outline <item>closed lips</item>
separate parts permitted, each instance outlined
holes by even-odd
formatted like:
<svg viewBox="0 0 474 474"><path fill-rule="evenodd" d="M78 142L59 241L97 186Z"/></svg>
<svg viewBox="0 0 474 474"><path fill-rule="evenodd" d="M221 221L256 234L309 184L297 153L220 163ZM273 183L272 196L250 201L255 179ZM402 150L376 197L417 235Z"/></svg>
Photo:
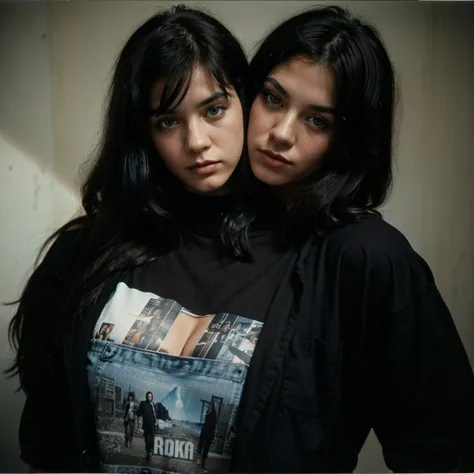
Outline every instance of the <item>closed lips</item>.
<svg viewBox="0 0 474 474"><path fill-rule="evenodd" d="M291 164L291 162L281 155L275 153L269 150L261 150L261 152L276 160L289 164Z"/></svg>
<svg viewBox="0 0 474 474"><path fill-rule="evenodd" d="M193 165L190 167L193 168L202 167L218 163L218 161L202 161L204 162L200 162Z"/></svg>

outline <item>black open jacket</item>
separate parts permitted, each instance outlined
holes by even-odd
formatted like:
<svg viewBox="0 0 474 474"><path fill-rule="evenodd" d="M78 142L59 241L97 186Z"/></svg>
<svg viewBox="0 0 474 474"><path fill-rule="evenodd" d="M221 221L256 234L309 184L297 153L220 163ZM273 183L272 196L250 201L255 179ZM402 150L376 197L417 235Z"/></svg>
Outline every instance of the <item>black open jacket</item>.
<svg viewBox="0 0 474 474"><path fill-rule="evenodd" d="M356 466L358 454L370 430L374 430L382 446L387 467L395 472L474 472L474 375L451 316L437 289L430 269L399 232L378 217L372 217L360 223L348 225L332 233L325 239L307 243L300 251L297 263L290 271L280 301L267 318L249 369L238 418L232 468L236 472L352 472ZM36 469L51 472L98 471L98 461L94 422L86 378L87 351L95 320L86 316L65 332L51 359L48 341L57 310L70 286L71 273L84 231L69 231L57 240L33 276L37 290L37 311L25 320L23 342L37 345L37 356L25 371L26 403L20 425L21 458ZM107 300L116 283L113 277L102 292L100 305ZM55 417L51 418L47 409L52 395L55 400Z"/></svg>

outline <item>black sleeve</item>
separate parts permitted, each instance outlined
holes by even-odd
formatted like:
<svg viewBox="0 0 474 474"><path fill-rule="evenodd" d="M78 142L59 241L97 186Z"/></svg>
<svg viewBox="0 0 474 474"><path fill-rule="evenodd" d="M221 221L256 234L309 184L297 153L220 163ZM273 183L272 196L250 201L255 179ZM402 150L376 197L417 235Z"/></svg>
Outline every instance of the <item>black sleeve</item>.
<svg viewBox="0 0 474 474"><path fill-rule="evenodd" d="M404 238L390 235L375 244L366 245L363 250L364 260L370 262L366 272L364 294L369 296L366 301L366 311L371 319L367 339L373 348L368 377L370 389L368 393L370 423L382 446L385 461L388 468L395 472L474 472L474 374L454 321L436 285L432 272L421 256L416 253Z"/></svg>
<svg viewBox="0 0 474 474"><path fill-rule="evenodd" d="M19 427L19 436L21 459L26 463L36 469L48 472L60 471L65 472L71 470L70 461L73 457L69 450L72 427L69 422L69 406L62 362L58 348L53 348L52 342L57 334L57 313L69 291L72 277L71 270L76 257L79 244L86 233L82 230L73 230L61 234L50 248L42 262L33 273L27 284L28 292L28 303L24 308L20 344L26 348L22 379L26 400Z"/></svg>
<svg viewBox="0 0 474 474"><path fill-rule="evenodd" d="M345 333L347 355L345 362L348 398L352 404L344 419L349 419L357 440L355 449L360 449L371 427L382 446L386 467L395 472L474 472L474 374L452 317L436 285L432 272L421 256L416 253L402 234L380 221L372 221L339 235L331 254L338 257L330 261L331 267L339 269L332 281L338 281L338 300Z"/></svg>
<svg viewBox="0 0 474 474"><path fill-rule="evenodd" d="M414 295L403 309L389 315L382 338L381 356L374 372L377 389L374 398L373 428L382 446L386 464L393 472L474 472L474 376L466 353L450 313L434 283L430 283L421 294Z"/></svg>
<svg viewBox="0 0 474 474"><path fill-rule="evenodd" d="M29 391L19 425L19 432L20 456L23 462L35 469L45 472L70 472L75 470L70 464L75 455L71 450L70 439L73 427L68 422L68 405L64 385L58 377L48 377L44 376L44 387Z"/></svg>

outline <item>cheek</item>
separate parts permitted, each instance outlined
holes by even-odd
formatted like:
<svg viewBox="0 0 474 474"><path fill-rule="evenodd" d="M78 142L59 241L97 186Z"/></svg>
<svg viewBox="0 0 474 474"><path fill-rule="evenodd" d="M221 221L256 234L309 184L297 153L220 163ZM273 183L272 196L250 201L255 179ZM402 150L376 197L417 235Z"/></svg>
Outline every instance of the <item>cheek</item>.
<svg viewBox="0 0 474 474"><path fill-rule="evenodd" d="M329 150L330 146L330 136L327 134L322 134L310 138L306 141L302 143L303 150L302 151L306 159L310 161L319 161L326 155Z"/></svg>
<svg viewBox="0 0 474 474"><path fill-rule="evenodd" d="M254 103L251 109L249 117L248 132L248 145L251 147L255 139L267 133L270 127L269 123L270 119L269 115L259 103L257 99Z"/></svg>
<svg viewBox="0 0 474 474"><path fill-rule="evenodd" d="M232 151L235 156L235 160L239 160L242 154L244 143L244 127L242 122L242 126L234 131L229 140L230 147Z"/></svg>
<svg viewBox="0 0 474 474"><path fill-rule="evenodd" d="M299 155L301 158L301 162L300 162L302 170L313 170L317 168L324 157L328 152L330 148L331 141L329 135L322 135L315 137L310 137L306 140L302 141L299 147Z"/></svg>
<svg viewBox="0 0 474 474"><path fill-rule="evenodd" d="M234 111L226 117L225 128L221 136L226 140L229 140L228 144L231 144L236 147L243 147L244 133L244 121L241 108Z"/></svg>
<svg viewBox="0 0 474 474"><path fill-rule="evenodd" d="M216 149L214 152L223 154L228 162L238 162L242 154L244 143L244 122L241 107L240 109L234 110L225 117L223 121L216 126L210 126L209 134Z"/></svg>
<svg viewBox="0 0 474 474"><path fill-rule="evenodd" d="M179 160L181 153L180 142L177 136L172 136L164 134L159 135L155 134L151 137L156 150L166 165L166 166L171 168L181 160Z"/></svg>

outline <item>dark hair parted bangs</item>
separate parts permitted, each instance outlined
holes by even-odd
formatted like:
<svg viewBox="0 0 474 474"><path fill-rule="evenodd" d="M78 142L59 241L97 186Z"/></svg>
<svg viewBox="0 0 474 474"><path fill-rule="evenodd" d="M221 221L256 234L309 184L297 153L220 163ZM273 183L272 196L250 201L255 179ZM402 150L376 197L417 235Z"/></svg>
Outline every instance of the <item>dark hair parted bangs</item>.
<svg viewBox="0 0 474 474"><path fill-rule="evenodd" d="M182 185L168 170L152 145L149 128L151 90L157 81L165 81L158 111L164 111L178 105L186 95L194 67L199 64L205 67L220 89L227 93L229 88L234 88L245 109L244 94L244 84L248 70L248 62L240 44L227 28L215 19L201 11L179 6L150 18L134 32L124 47L117 62L111 88L102 145L98 158L83 187L83 204L88 215L94 215L100 210L119 209L122 214L125 206L128 211L128 217L149 219L149 213L156 217L171 217L167 195ZM163 221L159 227L163 229Z"/></svg>
<svg viewBox="0 0 474 474"><path fill-rule="evenodd" d="M333 228L347 222L357 220L368 214L378 214L377 208L385 201L392 182L392 143L395 85L392 64L375 28L353 17L345 10L339 7L325 7L306 11L282 23L265 38L251 61L247 89L247 97L250 105L261 89L266 78L278 65L295 57L308 57L331 68L335 72L336 104L337 116L334 143L331 150L322 162L321 167L310 176L295 184L287 204L293 222L306 223L321 236Z"/></svg>
<svg viewBox="0 0 474 474"><path fill-rule="evenodd" d="M116 63L109 94L102 140L94 163L88 174L82 189L82 203L87 215L70 221L51 236L43 248L60 234L74 227L87 227L86 237L68 299L59 311L61 317L52 326L57 325L57 331L48 331L51 344L65 324L76 319L99 295L104 285L115 272L136 267L164 254L180 241L180 236L173 210L177 192L182 189L181 183L168 170L152 144L149 124L151 91L156 82L162 80L165 84L159 106L164 109L178 104L184 97L188 89L193 68L199 64L205 68L224 92L235 89L245 111L244 84L248 70L247 58L240 44L227 28L211 16L199 10L178 6L150 18L133 33L123 48ZM38 300L38 274L34 274L27 284L20 298L17 312L9 326L10 343L17 351L15 363L7 373L20 375L20 384L26 389L25 373L34 366L35 346L21 341L22 328L25 317L34 317ZM229 214L225 219L221 233L223 243L229 245L236 256L244 258L250 256L245 224L241 226L242 216ZM229 183L234 187L234 175Z"/></svg>

